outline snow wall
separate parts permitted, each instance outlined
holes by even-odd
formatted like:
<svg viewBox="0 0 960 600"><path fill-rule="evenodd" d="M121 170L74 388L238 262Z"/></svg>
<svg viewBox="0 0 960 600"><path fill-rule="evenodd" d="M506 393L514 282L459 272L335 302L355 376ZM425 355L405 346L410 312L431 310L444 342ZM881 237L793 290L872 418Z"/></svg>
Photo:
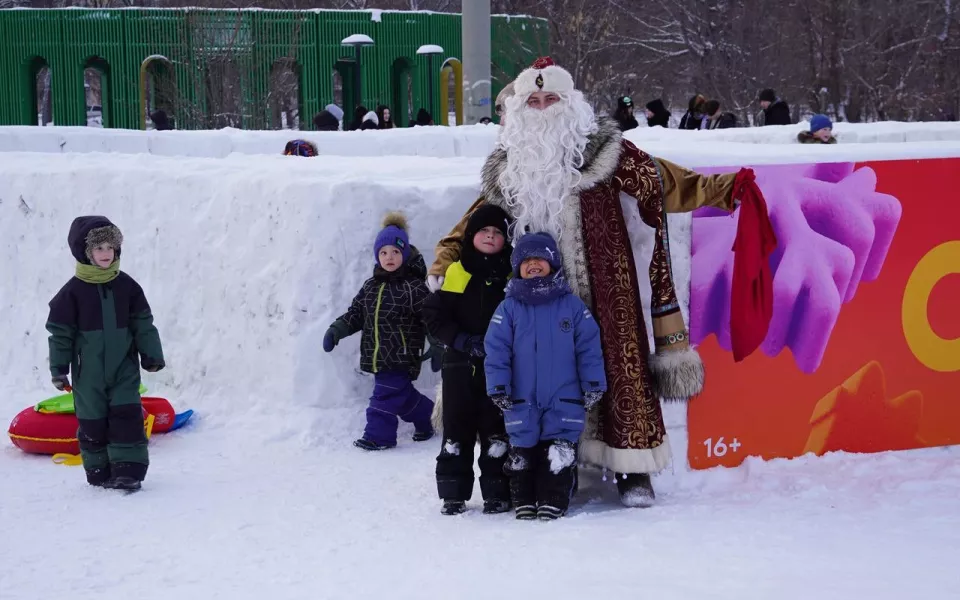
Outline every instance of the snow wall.
<svg viewBox="0 0 960 600"><path fill-rule="evenodd" d="M372 242L384 211L401 208L412 223L411 239L432 261L434 244L477 197L482 158L407 156L328 156L312 159L224 152L226 158L158 156L131 150L126 153L73 152L39 155L33 152L7 152L0 161L0 238L5 259L0 297L0 327L5 334L0 344L0 421L7 422L24 407L52 395L47 368L46 303L74 272L65 237L71 220L79 214L107 214L126 235L122 267L142 284L155 313L167 356L168 370L143 376L151 393L168 397L178 409L196 408L203 436L218 432L249 444L292 439L308 448L349 442L362 430L364 404L373 382L357 370L359 335L348 339L327 356L319 345L326 326L345 309L373 267ZM890 158L960 156L960 142L850 144L831 147L782 146L723 143L643 142L644 149L691 167L784 162L812 163L813 180L832 184L829 164ZM686 317L688 309L696 217L671 216L673 266ZM194 148L203 154L203 140L226 132L120 133L107 131L91 135L128 137L131 149L159 136L177 143L167 148ZM441 139L445 128L427 130L342 134L336 137L411 139L407 155L439 140L452 149L460 142ZM682 404L664 407L678 465L684 464L687 414ZM651 233L629 212L641 283L646 287ZM426 369L418 384L428 394L439 378ZM40 138L74 131L29 129ZM493 139L492 128L472 128ZM725 362L720 348L711 360ZM259 139L269 134L241 134Z"/></svg>
<svg viewBox="0 0 960 600"><path fill-rule="evenodd" d="M492 149L496 139L497 127L480 125L457 127L422 127L381 131L350 132L272 131L246 131L227 128L215 131L141 131L79 127L0 127L0 152L33 152L56 153L97 152L219 158L234 154L281 154L287 141L301 138L313 141L323 155L354 156L384 156L407 155L438 157L485 157ZM642 127L627 133L627 138L646 147L652 143L669 148L678 145L698 144L700 153L707 151L720 160L732 149L738 157L753 161L790 156L797 148L797 133L809 127L805 122L796 125L704 131L683 131L672 129ZM867 124L838 123L834 130L840 144L901 144L905 142L960 142L960 123L916 122L883 122ZM755 148L738 148L726 142L794 147L760 151Z"/></svg>

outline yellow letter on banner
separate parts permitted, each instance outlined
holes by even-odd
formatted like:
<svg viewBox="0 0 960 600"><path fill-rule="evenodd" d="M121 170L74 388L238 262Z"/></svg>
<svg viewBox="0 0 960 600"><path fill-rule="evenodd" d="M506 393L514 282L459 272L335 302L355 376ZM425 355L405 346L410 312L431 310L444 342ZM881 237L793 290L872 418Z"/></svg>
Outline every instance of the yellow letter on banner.
<svg viewBox="0 0 960 600"><path fill-rule="evenodd" d="M946 340L937 335L930 325L927 308L930 295L936 284L944 277L951 274L960 274L960 241L952 241L940 245L929 251L917 264L907 282L902 305L902 326L908 346L920 362L932 370L940 372L949 372L960 371L960 339Z"/></svg>

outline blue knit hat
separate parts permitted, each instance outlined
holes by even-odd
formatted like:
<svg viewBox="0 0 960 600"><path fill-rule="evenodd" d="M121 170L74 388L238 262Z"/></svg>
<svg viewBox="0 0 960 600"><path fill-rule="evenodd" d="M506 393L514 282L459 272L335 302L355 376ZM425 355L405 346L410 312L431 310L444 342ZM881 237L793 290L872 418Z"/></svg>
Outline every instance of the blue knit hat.
<svg viewBox="0 0 960 600"><path fill-rule="evenodd" d="M374 254L375 262L379 263L379 251L385 246L390 245L394 246L400 250L404 262L407 261L410 255L410 247L407 229L407 222L405 217L402 213L396 212L390 212L384 217L383 224L383 228L377 235L374 245Z"/></svg>
<svg viewBox="0 0 960 600"><path fill-rule="evenodd" d="M816 114L811 118L810 125L810 132L814 133L824 128L832 128L833 124L829 117L823 114Z"/></svg>
<svg viewBox="0 0 960 600"><path fill-rule="evenodd" d="M559 272L562 268L561 256L555 241L549 234L541 232L522 235L514 244L514 248L511 258L511 266L513 270L514 276L520 277L520 266L525 259L533 257L545 259L554 272Z"/></svg>

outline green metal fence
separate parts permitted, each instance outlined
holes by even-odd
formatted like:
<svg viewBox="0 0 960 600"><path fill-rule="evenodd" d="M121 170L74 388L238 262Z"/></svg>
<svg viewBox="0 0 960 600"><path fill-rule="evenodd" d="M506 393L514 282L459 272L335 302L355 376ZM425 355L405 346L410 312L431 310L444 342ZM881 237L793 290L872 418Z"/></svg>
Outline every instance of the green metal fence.
<svg viewBox="0 0 960 600"><path fill-rule="evenodd" d="M460 15L418 12L171 9L40 9L32 10L0 10L0 125L36 125L45 113L57 125L87 125L88 106L85 82L96 81L104 127L143 128L149 111L160 107L172 115L181 130L231 126L253 129L279 128L278 113L295 97L299 127L308 129L313 115L332 102L345 107L345 122L350 120L353 105L362 104L373 110L378 104L389 105L402 127L421 106L445 112L439 105L440 69L446 58L461 58ZM492 17L492 54L493 94L537 56L548 53L547 21L528 17ZM358 96L354 83L354 49L341 46L342 39L357 33L371 36L375 45L361 49L362 95ZM442 45L446 54L434 62L433 99L429 95L428 57L415 53L424 43Z"/></svg>

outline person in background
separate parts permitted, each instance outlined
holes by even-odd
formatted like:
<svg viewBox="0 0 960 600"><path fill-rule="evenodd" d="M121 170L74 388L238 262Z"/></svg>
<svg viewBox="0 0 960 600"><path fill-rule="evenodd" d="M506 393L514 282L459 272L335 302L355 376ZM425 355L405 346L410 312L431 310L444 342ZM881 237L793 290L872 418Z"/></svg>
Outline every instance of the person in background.
<svg viewBox="0 0 960 600"><path fill-rule="evenodd" d="M702 94L697 94L690 99L688 103L688 110L681 119L679 129L694 130L700 129L703 116L703 106L707 100Z"/></svg>
<svg viewBox="0 0 960 600"><path fill-rule="evenodd" d="M370 130L375 130L379 128L379 119L376 113L372 111L368 111L364 116L358 129L363 131Z"/></svg>
<svg viewBox="0 0 960 600"><path fill-rule="evenodd" d="M487 125L492 123L492 119L489 117L484 117L480 119L479 124Z"/></svg>
<svg viewBox="0 0 960 600"><path fill-rule="evenodd" d="M325 106L324 109L334 116L338 122L342 122L344 115L344 111L337 105L332 103Z"/></svg>
<svg viewBox="0 0 960 600"><path fill-rule="evenodd" d="M315 115L313 119L314 128L318 131L338 131L340 126L339 119L327 109L325 109Z"/></svg>
<svg viewBox="0 0 960 600"><path fill-rule="evenodd" d="M717 129L735 128L737 125L737 119L735 115L729 112L725 113L721 111L721 106L719 101L715 100L709 100L704 105L704 112L706 121L704 129L712 130Z"/></svg>
<svg viewBox="0 0 960 600"><path fill-rule="evenodd" d="M154 127L156 131L160 131L173 130L174 128L167 114L164 110L157 110L150 114L151 121L154 123Z"/></svg>
<svg viewBox="0 0 960 600"><path fill-rule="evenodd" d="M832 134L832 122L829 117L823 114L816 114L811 118L809 131L801 131L798 135L798 141L802 144L836 144L837 140Z"/></svg>
<svg viewBox="0 0 960 600"><path fill-rule="evenodd" d="M662 99L656 99L646 103L646 115L648 127L654 127L659 126L665 128L669 128L669 120L672 113L666 109Z"/></svg>
<svg viewBox="0 0 960 600"><path fill-rule="evenodd" d="M377 108L376 113L379 123L378 129L391 129L396 127L392 119L391 109L385 105L379 105Z"/></svg>
<svg viewBox="0 0 960 600"><path fill-rule="evenodd" d="M344 124L344 131L350 131L359 130L363 123L365 116L370 112L364 105L360 105L355 108L353 118L349 125Z"/></svg>
<svg viewBox="0 0 960 600"><path fill-rule="evenodd" d="M634 116L634 105L631 97L626 96L618 98L618 105L613 118L618 122L621 131L627 131L638 127L639 124Z"/></svg>
<svg viewBox="0 0 960 600"><path fill-rule="evenodd" d="M420 108L417 114L416 119L412 126L431 126L435 125L433 118L428 111L424 108Z"/></svg>
<svg viewBox="0 0 960 600"><path fill-rule="evenodd" d="M506 107L505 103L508 98L514 96L514 82L511 81L505 86L502 89L498 94L495 101L495 113L499 120L499 125L502 126L505 124L505 111Z"/></svg>
<svg viewBox="0 0 960 600"><path fill-rule="evenodd" d="M284 155L289 156L314 157L318 155L318 151L315 145L310 141L299 139L288 141L284 150Z"/></svg>
<svg viewBox="0 0 960 600"><path fill-rule="evenodd" d="M786 102L779 98L773 89L768 88L761 91L758 97L759 104L763 110L763 126L778 125L788 125L792 124L789 107Z"/></svg>

